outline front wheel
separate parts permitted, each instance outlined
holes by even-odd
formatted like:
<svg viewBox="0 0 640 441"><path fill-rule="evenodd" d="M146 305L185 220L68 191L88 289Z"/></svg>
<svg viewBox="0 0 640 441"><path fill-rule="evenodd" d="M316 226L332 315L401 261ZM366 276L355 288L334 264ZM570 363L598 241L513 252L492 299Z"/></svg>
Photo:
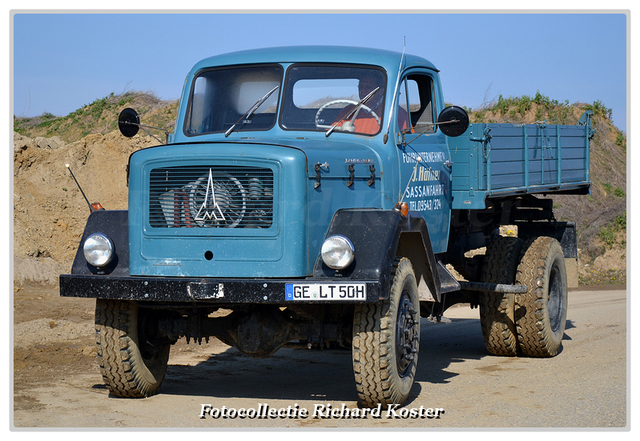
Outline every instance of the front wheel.
<svg viewBox="0 0 640 441"><path fill-rule="evenodd" d="M354 316L352 348L353 366L357 390L361 405L373 408L379 404L386 406L393 404L403 404L407 399L415 378L418 356L420 333L420 322L418 292L416 280L411 262L407 258L397 259L393 266L391 287L388 300L372 304L364 304L356 305Z"/></svg>
<svg viewBox="0 0 640 441"><path fill-rule="evenodd" d="M119 397L146 397L156 394L163 380L168 362L171 342L158 335L158 316L156 311L139 308L135 301L97 299L96 303L95 320L97 355L99 365L105 384L112 394Z"/></svg>
<svg viewBox="0 0 640 441"><path fill-rule="evenodd" d="M566 322L568 297L567 278L562 248L557 240L550 237L539 237L527 244L519 265L516 279L518 284L526 285L529 289L527 293L516 295L515 313L519 344L522 351L525 355L537 357L548 357L555 356L560 350Z"/></svg>

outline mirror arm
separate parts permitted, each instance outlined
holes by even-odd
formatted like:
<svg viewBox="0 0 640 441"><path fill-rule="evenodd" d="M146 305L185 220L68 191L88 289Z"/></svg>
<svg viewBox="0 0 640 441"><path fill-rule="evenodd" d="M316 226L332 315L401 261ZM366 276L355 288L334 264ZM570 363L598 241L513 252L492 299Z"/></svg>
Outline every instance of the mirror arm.
<svg viewBox="0 0 640 441"><path fill-rule="evenodd" d="M417 139L428 131L434 126L444 125L449 124L458 123L461 121L459 120L449 120L451 121L446 121L434 123L427 123L426 125L427 127L414 138L410 141L406 143L403 142L404 146L408 145ZM411 129L404 129L400 131L404 142L404 138L406 134L411 133Z"/></svg>
<svg viewBox="0 0 640 441"><path fill-rule="evenodd" d="M170 132L164 129L158 127L150 126L132 122L126 121L121 121L121 124L128 125L132 125L137 126L143 129L147 134L151 136L159 142L166 145L166 144L168 142L168 138L170 134ZM167 140L167 142L162 141L148 130L146 129L151 129L163 131L165 133Z"/></svg>
<svg viewBox="0 0 640 441"><path fill-rule="evenodd" d="M169 141L170 132L162 128L140 124L140 119L138 113L133 109L127 108L122 110L118 118L118 127L123 135L127 137L134 137L138 132L139 128L141 128L149 135L165 146ZM146 129L151 129L163 131L167 137L165 143Z"/></svg>

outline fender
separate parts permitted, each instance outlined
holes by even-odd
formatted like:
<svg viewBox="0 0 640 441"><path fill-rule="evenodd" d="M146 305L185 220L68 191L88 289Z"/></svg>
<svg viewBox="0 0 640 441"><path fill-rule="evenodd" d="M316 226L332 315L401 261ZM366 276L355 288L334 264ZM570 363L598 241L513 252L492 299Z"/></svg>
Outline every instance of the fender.
<svg viewBox="0 0 640 441"><path fill-rule="evenodd" d="M350 267L341 271L328 268L319 256L316 261L314 269L314 278L340 278L354 280L377 280L381 286L381 298L386 298L390 285L390 271L396 256L406 257L410 259L414 268L420 293L420 300L429 300L429 293L437 302L441 301L441 287L436 258L433 252L426 222L419 212L409 212L407 217L393 210L363 208L361 209L341 209L335 213L325 238L334 235L342 235L350 239L355 249L355 259Z"/></svg>
<svg viewBox="0 0 640 441"><path fill-rule="evenodd" d="M128 230L128 210L99 210L91 213L87 221L72 267L71 274L93 274L125 276L129 276L129 253ZM98 232L102 233L111 239L115 249L115 256L111 263L104 268L99 269L89 264L84 257L82 249L85 241L88 236Z"/></svg>

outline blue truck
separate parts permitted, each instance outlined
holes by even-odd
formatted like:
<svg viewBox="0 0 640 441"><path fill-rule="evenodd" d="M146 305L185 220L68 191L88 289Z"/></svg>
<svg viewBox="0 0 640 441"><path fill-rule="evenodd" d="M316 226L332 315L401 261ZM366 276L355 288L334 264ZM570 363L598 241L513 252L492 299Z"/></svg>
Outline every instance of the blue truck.
<svg viewBox="0 0 640 441"><path fill-rule="evenodd" d="M171 346L182 338L200 343L214 337L252 357L266 357L283 347L351 349L356 392L361 406L404 404L412 388L420 352L421 318L438 321L448 307L464 303L480 309L480 326L490 355L552 357L560 351L566 321L568 288L576 279L576 224L554 219L552 194L586 195L590 191L589 146L593 131L588 111L576 125L470 123L465 109L446 105L437 67L423 58L396 52L361 48L320 46L272 48L213 56L197 63L186 77L174 130L157 146L133 152L127 166L128 210L93 210L89 217L70 273L59 276L61 296L95 298L97 356L104 382L114 397L145 397L157 393L165 376ZM123 136L135 136L139 129L150 130L129 107L121 112L118 123Z"/></svg>

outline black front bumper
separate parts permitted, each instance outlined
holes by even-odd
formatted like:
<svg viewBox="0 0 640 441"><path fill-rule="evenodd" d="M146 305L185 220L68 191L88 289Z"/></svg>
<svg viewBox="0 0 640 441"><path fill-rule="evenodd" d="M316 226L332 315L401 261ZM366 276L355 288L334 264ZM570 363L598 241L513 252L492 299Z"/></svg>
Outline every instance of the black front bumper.
<svg viewBox="0 0 640 441"><path fill-rule="evenodd" d="M309 303L353 303L360 302L373 303L382 299L381 282L375 281L320 279L315 278L299 279L225 279L170 277L80 275L72 274L59 277L60 295L64 297L75 297L162 302L191 302L218 304L280 304L278 305ZM356 300L335 298L331 300L315 299L287 299L287 284L313 284L315 283L328 284L341 284L358 283L366 285L366 300Z"/></svg>

